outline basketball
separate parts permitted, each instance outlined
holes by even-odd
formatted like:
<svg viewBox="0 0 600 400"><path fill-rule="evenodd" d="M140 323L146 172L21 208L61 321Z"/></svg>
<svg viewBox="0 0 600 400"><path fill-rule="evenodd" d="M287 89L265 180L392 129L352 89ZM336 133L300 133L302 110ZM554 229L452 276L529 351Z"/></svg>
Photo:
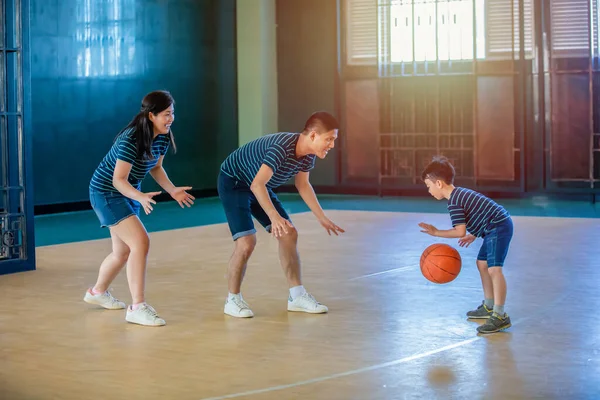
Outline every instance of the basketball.
<svg viewBox="0 0 600 400"><path fill-rule="evenodd" d="M446 244L437 243L431 245L424 250L420 259L420 266L423 276L429 281L440 284L448 283L454 280L460 272L462 263L460 255L456 249Z"/></svg>

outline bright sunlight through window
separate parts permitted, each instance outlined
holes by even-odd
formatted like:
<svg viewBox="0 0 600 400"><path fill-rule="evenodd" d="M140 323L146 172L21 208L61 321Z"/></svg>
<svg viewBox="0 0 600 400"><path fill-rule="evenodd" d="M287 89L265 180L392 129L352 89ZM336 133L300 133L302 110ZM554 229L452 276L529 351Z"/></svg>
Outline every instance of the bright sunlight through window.
<svg viewBox="0 0 600 400"><path fill-rule="evenodd" d="M485 58L485 0L395 0L390 7L391 39L391 62L417 62L441 60L466 60L473 59L474 43L477 59ZM474 11L475 13L475 28L474 25Z"/></svg>

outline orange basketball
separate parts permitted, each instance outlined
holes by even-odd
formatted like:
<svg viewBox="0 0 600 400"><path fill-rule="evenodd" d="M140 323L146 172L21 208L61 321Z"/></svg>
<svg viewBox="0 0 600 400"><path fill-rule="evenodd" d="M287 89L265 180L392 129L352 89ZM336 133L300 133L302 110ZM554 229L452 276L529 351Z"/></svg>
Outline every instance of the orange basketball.
<svg viewBox="0 0 600 400"><path fill-rule="evenodd" d="M453 247L446 244L437 243L431 245L424 250L420 259L420 265L423 276L430 281L435 283L442 284L450 282L456 278L460 272L462 263L460 254Z"/></svg>

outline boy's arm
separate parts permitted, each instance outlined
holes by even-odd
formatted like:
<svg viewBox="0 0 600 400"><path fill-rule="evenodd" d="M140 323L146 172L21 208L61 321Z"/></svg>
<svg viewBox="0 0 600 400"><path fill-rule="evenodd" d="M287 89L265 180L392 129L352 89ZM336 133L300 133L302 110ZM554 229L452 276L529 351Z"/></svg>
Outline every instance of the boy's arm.
<svg viewBox="0 0 600 400"><path fill-rule="evenodd" d="M433 236L447 238L463 238L466 234L466 224L460 224L455 226L451 229L445 230L439 230L434 226L429 224L423 223L418 224L422 228L422 232L429 234Z"/></svg>

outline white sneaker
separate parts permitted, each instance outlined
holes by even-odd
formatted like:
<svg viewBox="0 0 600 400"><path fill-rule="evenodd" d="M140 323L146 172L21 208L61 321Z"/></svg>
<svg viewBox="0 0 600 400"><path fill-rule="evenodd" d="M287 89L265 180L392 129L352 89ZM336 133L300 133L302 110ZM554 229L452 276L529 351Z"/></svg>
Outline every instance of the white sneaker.
<svg viewBox="0 0 600 400"><path fill-rule="evenodd" d="M125 309L126 307L125 303L120 301L114 297L112 295L108 290L101 294L93 294L90 287L86 292L83 300L87 303L101 306L107 309L114 310L121 309Z"/></svg>
<svg viewBox="0 0 600 400"><path fill-rule="evenodd" d="M162 326L166 324L165 320L159 317L157 313L154 308L149 305L144 303L138 307L135 311L129 306L127 310L126 321L131 323L148 326Z"/></svg>
<svg viewBox="0 0 600 400"><path fill-rule="evenodd" d="M231 316L241 318L250 318L254 316L253 312L251 310L241 295L238 297L232 297L227 299L225 303L224 309L224 313Z"/></svg>
<svg viewBox="0 0 600 400"><path fill-rule="evenodd" d="M297 299L292 300L291 295L288 299L288 311L303 312L317 314L324 313L328 313L328 308L324 305L319 303L312 295L308 293L304 293L303 295L296 298Z"/></svg>

